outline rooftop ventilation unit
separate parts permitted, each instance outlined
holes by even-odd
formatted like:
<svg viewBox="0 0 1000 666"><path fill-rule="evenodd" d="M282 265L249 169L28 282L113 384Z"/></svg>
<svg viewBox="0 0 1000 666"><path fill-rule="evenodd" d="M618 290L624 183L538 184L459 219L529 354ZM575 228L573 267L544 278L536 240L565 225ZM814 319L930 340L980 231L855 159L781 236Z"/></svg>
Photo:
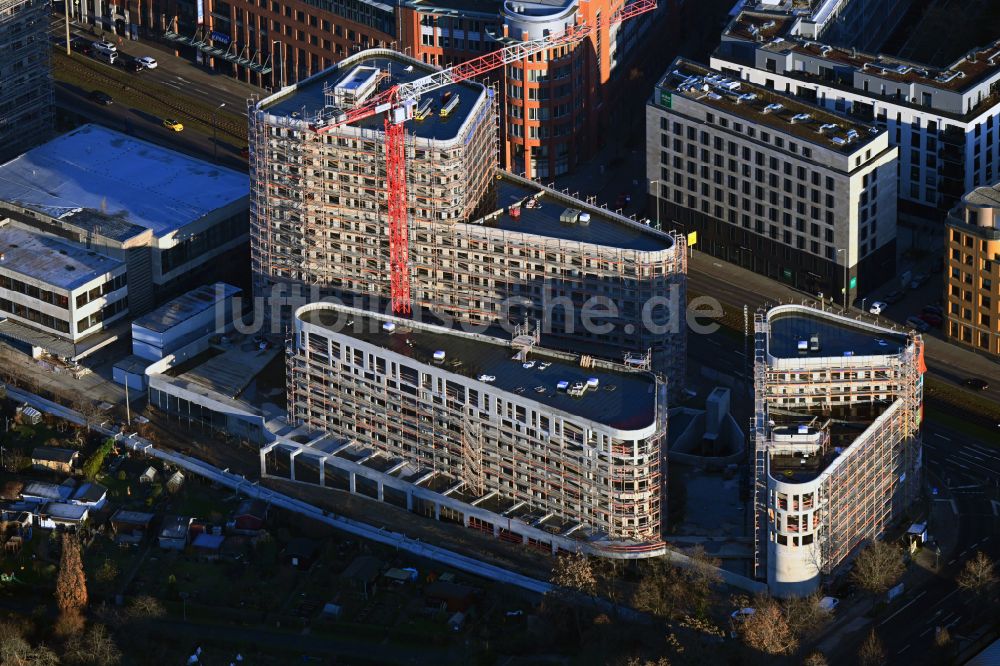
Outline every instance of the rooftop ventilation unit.
<svg viewBox="0 0 1000 666"><path fill-rule="evenodd" d="M819 128L819 132L824 134L828 132L833 131L839 128L838 124L832 123L826 123Z"/></svg>
<svg viewBox="0 0 1000 666"><path fill-rule="evenodd" d="M849 129L847 132L847 138L849 142L857 140L859 137L859 133L854 129Z"/></svg>
<svg viewBox="0 0 1000 666"><path fill-rule="evenodd" d="M396 328L396 324L393 322L383 322L382 329L386 332L390 333L394 332Z"/></svg>
<svg viewBox="0 0 1000 666"><path fill-rule="evenodd" d="M567 224L574 224L578 221L581 211L577 209L573 208L567 208L560 216L560 222Z"/></svg>
<svg viewBox="0 0 1000 666"><path fill-rule="evenodd" d="M446 352L442 350L438 350L433 353L433 357L434 361L440 363L444 361L446 357Z"/></svg>
<svg viewBox="0 0 1000 666"><path fill-rule="evenodd" d="M794 115L791 119L791 123L795 124L808 122L811 118L810 114L806 113L801 113Z"/></svg>
<svg viewBox="0 0 1000 666"><path fill-rule="evenodd" d="M767 105L764 109L764 113L767 114L777 112L784 108L782 104L778 103L772 103Z"/></svg>
<svg viewBox="0 0 1000 666"><path fill-rule="evenodd" d="M753 93L745 93L737 96L737 103L750 102L754 101L758 97Z"/></svg>
<svg viewBox="0 0 1000 666"><path fill-rule="evenodd" d="M335 104L342 108L355 105L364 101L375 91L381 72L378 67L366 66L359 66L351 70L346 77L334 86L333 95Z"/></svg>
<svg viewBox="0 0 1000 666"><path fill-rule="evenodd" d="M847 145L848 141L843 138L839 137L833 137L832 142L836 145L841 147Z"/></svg>

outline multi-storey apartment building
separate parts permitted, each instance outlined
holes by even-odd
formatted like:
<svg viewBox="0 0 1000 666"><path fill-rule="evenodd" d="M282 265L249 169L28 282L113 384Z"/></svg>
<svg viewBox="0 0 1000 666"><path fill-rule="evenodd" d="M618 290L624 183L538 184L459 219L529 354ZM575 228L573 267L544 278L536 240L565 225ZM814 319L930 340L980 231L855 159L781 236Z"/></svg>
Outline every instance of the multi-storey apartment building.
<svg viewBox="0 0 1000 666"><path fill-rule="evenodd" d="M887 130L892 145L899 147L899 195L903 211L926 217L935 215L933 209L948 208L966 192L1000 179L1000 106L996 92L1000 76L1000 41L975 49L947 67L938 69L921 63L865 53L857 49L823 44L798 34L796 16L778 12L744 11L734 18L723 34L722 42L710 61L712 67L732 76L790 94Z"/></svg>
<svg viewBox="0 0 1000 666"><path fill-rule="evenodd" d="M951 341L1000 356L1000 184L989 187L979 187L967 194L948 214L944 261L946 266L944 330Z"/></svg>
<svg viewBox="0 0 1000 666"><path fill-rule="evenodd" d="M896 148L890 147L887 133L766 88L737 80L683 59L677 59L658 84L647 107L647 173L660 225L698 234L698 246L706 252L806 290L843 301L845 287L848 301L889 279L895 272L896 236Z"/></svg>
<svg viewBox="0 0 1000 666"><path fill-rule="evenodd" d="M665 373L672 390L684 381L685 240L496 169L495 107L490 89L468 82L425 97L415 111L425 117L406 121L410 280L414 317L488 326L516 324L528 317L541 323L544 344L620 360L625 352L651 353L654 369ZM375 51L348 60L326 73L258 103L251 110L252 253L256 295L290 307L331 296L376 311L386 311L390 297L383 118L378 116L350 125L327 128L330 106L324 106L324 90L333 105L345 82L362 80L395 81L432 71L427 65L388 51ZM600 307L599 326L588 325ZM454 107L443 117L440 112L454 101ZM378 84L363 93L374 94Z"/></svg>
<svg viewBox="0 0 1000 666"><path fill-rule="evenodd" d="M0 6L0 77L0 163L5 161L48 139L52 130L54 114L53 87L49 60L51 47L48 39L49 3L41 0L4 0Z"/></svg>
<svg viewBox="0 0 1000 666"><path fill-rule="evenodd" d="M387 459L386 469L408 468L413 477L439 475L437 486L475 506L487 501L494 507L496 527L511 529L510 517L557 534L578 533L593 545L659 542L665 469L666 389L664 382L646 368L596 361L539 347L536 329L526 326L506 339L369 313L344 306L318 302L297 310L289 354L289 421L347 440Z"/></svg>
<svg viewBox="0 0 1000 666"><path fill-rule="evenodd" d="M806 595L816 590L824 577L834 572L867 541L880 538L888 527L900 518L918 494L921 473L921 439L919 430L922 410L923 343L919 335L908 334L802 306L785 305L755 316L754 425L755 472L755 561L757 576L766 580L771 593L780 596Z"/></svg>

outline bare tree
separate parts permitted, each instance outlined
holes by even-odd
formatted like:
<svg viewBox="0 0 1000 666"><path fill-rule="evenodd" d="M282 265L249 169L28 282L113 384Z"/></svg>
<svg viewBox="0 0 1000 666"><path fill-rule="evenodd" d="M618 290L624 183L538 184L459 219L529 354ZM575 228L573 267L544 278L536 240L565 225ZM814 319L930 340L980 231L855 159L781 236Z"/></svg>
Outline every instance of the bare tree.
<svg viewBox="0 0 1000 666"><path fill-rule="evenodd" d="M875 596L883 594L898 581L904 571L901 549L882 541L873 541L858 554L850 577L862 588Z"/></svg>
<svg viewBox="0 0 1000 666"><path fill-rule="evenodd" d="M662 617L667 614L667 607L666 598L662 576L659 572L651 572L641 578L632 595L631 605L638 610Z"/></svg>
<svg viewBox="0 0 1000 666"><path fill-rule="evenodd" d="M597 580L590 559L585 555L581 553L574 554L562 553L557 558L552 571L551 582L556 586L591 596L596 595L597 587Z"/></svg>
<svg viewBox="0 0 1000 666"><path fill-rule="evenodd" d="M979 599L986 597L995 586L998 580L994 562L983 551L978 551L975 556L968 560L956 578L958 587Z"/></svg>
<svg viewBox="0 0 1000 666"><path fill-rule="evenodd" d="M944 648L948 646L951 642L951 637L947 627L939 627L941 626L935 628L934 642L937 647Z"/></svg>
<svg viewBox="0 0 1000 666"><path fill-rule="evenodd" d="M793 597L786 600L784 611L793 634L801 640L808 638L820 632L832 618L830 612L820 606L822 596L817 593L804 597Z"/></svg>
<svg viewBox="0 0 1000 666"><path fill-rule="evenodd" d="M146 595L133 598L130 602L128 608L129 616L134 619L149 619L162 617L166 613L162 604L157 598Z"/></svg>
<svg viewBox="0 0 1000 666"><path fill-rule="evenodd" d="M58 656L50 649L43 645L32 647L29 642L25 639L22 628L12 623L7 622L0 625L0 664L7 666L56 666L59 662Z"/></svg>
<svg viewBox="0 0 1000 666"><path fill-rule="evenodd" d="M769 597L759 597L755 603L753 613L744 617L742 624L742 632L744 643L749 647L762 653L770 655L783 655L790 654L798 648L798 641L790 626L787 618L778 602Z"/></svg>
<svg viewBox="0 0 1000 666"><path fill-rule="evenodd" d="M820 651L815 651L806 656L802 662L802 666L828 666L828 662L825 656Z"/></svg>
<svg viewBox="0 0 1000 666"><path fill-rule="evenodd" d="M74 636L67 644L64 658L71 664L83 664L97 666L115 666L121 662L122 654L106 627L100 624L93 624L85 634Z"/></svg>
<svg viewBox="0 0 1000 666"><path fill-rule="evenodd" d="M882 643L873 628L859 648L858 657L861 666L881 666L885 661L886 657L886 653Z"/></svg>
<svg viewBox="0 0 1000 666"><path fill-rule="evenodd" d="M57 629L62 636L71 635L79 632L83 626L83 613L88 601L86 581L82 563L78 537L69 533L64 533L62 540L62 551L55 592L57 606L60 612L60 620L57 624Z"/></svg>
<svg viewBox="0 0 1000 666"><path fill-rule="evenodd" d="M710 602L713 588L723 581L719 569L721 561L708 555L702 546L695 546L686 553L690 560L689 566L683 570L683 577L686 584L687 598L689 602L689 608L696 614L702 617L706 613Z"/></svg>

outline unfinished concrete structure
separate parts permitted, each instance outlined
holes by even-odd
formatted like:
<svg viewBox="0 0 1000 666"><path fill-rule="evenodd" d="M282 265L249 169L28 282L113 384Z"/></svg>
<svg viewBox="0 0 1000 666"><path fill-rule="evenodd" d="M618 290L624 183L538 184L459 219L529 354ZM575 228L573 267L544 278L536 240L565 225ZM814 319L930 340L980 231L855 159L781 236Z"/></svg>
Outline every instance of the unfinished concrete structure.
<svg viewBox="0 0 1000 666"><path fill-rule="evenodd" d="M469 82L451 85L422 99L411 120L406 121L410 280L414 318L509 328L527 317L540 322L544 343L620 361L624 352L652 353L654 369L665 373L672 390L684 380L685 239L665 233L497 169L495 98L491 90ZM373 311L386 311L390 298L389 236L383 116L330 128L338 110L378 92L388 83L411 80L433 71L432 67L390 51L373 49L343 61L338 66L252 106L250 110L253 266L256 295L271 302L270 313L281 304L286 324L292 307L332 296Z"/></svg>
<svg viewBox="0 0 1000 666"><path fill-rule="evenodd" d="M0 65L0 163L5 161L48 139L53 127L54 113L53 86L50 67L50 46L48 36L50 2L43 0L1 0L0 5L0 51L3 55Z"/></svg>
<svg viewBox="0 0 1000 666"><path fill-rule="evenodd" d="M924 363L922 338L914 333L904 333L803 306L785 305L755 315L755 412L753 424L755 453L755 568L757 577L766 579L770 592L779 596L806 595L818 589L822 576L831 574L867 540L880 538L888 526L899 519L918 494L921 465L921 422Z"/></svg>
<svg viewBox="0 0 1000 666"><path fill-rule="evenodd" d="M472 506L502 514L492 521L480 516L465 517L465 525L493 532L512 529L511 521L609 548L620 546L653 553L663 546L660 539L666 424L666 383L649 370L649 356L625 359L619 364L541 348L536 327L519 328L512 339L459 331L329 303L315 303L297 310L288 355L289 422L348 441L357 450L367 449L364 459L380 458L379 472L391 467L401 480L423 477L428 487Z"/></svg>

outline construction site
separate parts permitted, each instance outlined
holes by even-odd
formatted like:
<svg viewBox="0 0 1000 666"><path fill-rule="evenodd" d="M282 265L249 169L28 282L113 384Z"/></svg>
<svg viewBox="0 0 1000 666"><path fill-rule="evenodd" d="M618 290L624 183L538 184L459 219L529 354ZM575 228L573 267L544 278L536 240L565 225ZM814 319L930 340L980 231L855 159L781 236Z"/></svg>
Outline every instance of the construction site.
<svg viewBox="0 0 1000 666"><path fill-rule="evenodd" d="M381 501L392 501L415 513L460 521L466 526L548 550L588 548L598 553L660 554L664 546L660 535L666 428L666 387L662 377L651 372L648 356L628 356L615 364L539 347L537 328L525 324L507 338L458 331L329 303L316 303L298 309L288 355L289 418L308 439L335 443L333 449L311 442L308 448L277 444L262 454L262 473L366 494ZM337 464L345 458L356 465Z"/></svg>
<svg viewBox="0 0 1000 666"><path fill-rule="evenodd" d="M854 556L864 541L881 537L888 528L900 520L916 498L921 478L921 438L919 430L922 412L924 363L922 338L919 334L894 330L804 306L784 305L755 315L754 417L753 430L755 453L755 574L766 581L772 594L783 597L807 595L818 589L824 577L836 574L840 566Z"/></svg>
<svg viewBox="0 0 1000 666"><path fill-rule="evenodd" d="M0 4L0 53L4 54L0 68L0 164L47 140L53 130L54 114L53 86L50 69L50 46L48 40L49 3L42 0L3 0Z"/></svg>
<svg viewBox="0 0 1000 666"><path fill-rule="evenodd" d="M686 239L662 232L568 194L498 170L496 95L490 88L386 49L360 53L299 84L250 106L251 234L255 295L269 302L268 312L281 311L285 331L295 306L332 297L370 311L388 311L458 325L511 327L527 318L540 323L543 343L618 361L626 351L652 355L654 370L665 374L672 392L683 382ZM424 93L409 100L394 95L406 85Z"/></svg>

